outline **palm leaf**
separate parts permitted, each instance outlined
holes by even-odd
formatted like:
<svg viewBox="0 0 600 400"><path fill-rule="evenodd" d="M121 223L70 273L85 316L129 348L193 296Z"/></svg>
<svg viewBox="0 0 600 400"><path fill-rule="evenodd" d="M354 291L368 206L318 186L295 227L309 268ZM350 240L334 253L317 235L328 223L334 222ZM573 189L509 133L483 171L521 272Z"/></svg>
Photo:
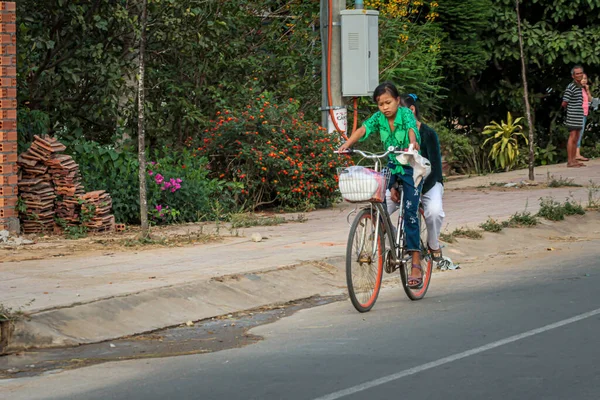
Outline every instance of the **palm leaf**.
<svg viewBox="0 0 600 400"><path fill-rule="evenodd" d="M500 143L501 143L501 151L504 151L506 147L506 146L509 142L509 139L505 138L504 137Z"/></svg>
<svg viewBox="0 0 600 400"><path fill-rule="evenodd" d="M494 138L489 138L485 140L481 146L481 148L485 147L486 143L493 139Z"/></svg>

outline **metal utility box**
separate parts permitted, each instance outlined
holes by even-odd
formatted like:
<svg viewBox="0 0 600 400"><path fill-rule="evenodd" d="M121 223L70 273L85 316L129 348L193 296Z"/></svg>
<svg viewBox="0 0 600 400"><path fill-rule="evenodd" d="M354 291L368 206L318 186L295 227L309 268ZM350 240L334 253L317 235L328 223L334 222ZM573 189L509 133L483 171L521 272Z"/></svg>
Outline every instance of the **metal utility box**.
<svg viewBox="0 0 600 400"><path fill-rule="evenodd" d="M342 96L349 97L371 96L379 83L378 23L379 12L371 10L358 9L360 10L341 10L341 32L342 82Z"/></svg>

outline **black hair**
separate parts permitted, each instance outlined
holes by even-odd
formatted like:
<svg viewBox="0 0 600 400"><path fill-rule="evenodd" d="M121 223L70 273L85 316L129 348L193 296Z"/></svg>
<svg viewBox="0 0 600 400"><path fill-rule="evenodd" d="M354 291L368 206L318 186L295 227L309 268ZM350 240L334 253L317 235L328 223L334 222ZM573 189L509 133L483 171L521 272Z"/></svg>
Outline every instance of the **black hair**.
<svg viewBox="0 0 600 400"><path fill-rule="evenodd" d="M409 108L414 105L415 111L415 116L417 120L420 120L420 116L421 118L419 107L417 101L418 101L418 97L414 94L409 94L405 96L403 96L403 102L406 107Z"/></svg>
<svg viewBox="0 0 600 400"><path fill-rule="evenodd" d="M400 96L399 92L395 85L391 82L390 81L386 81L386 82L381 83L375 90L373 94L373 100L376 104L377 103L379 97L386 93L390 94L391 96L395 98L399 98Z"/></svg>

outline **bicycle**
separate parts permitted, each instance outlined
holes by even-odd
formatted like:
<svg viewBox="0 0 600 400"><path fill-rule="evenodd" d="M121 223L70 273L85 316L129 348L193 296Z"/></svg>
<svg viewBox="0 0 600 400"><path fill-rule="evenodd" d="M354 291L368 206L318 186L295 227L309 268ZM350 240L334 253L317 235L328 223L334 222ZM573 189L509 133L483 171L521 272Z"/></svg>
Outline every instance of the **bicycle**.
<svg viewBox="0 0 600 400"><path fill-rule="evenodd" d="M353 305L360 313L370 311L377 300L381 287L384 268L386 273L391 274L399 269L402 284L406 295L413 301L422 299L427 291L430 283L433 261L427 249L427 233L422 206L419 207L421 255L421 265L423 276L423 284L418 288L409 288L408 279L412 265L412 256L404 248L403 207L399 208L397 225L400 229L394 229L384 201L390 175L389 169L382 167L381 160L391 153L399 155L404 153L390 146L387 152L380 154L370 153L357 150L349 150L343 154L356 153L367 159L376 161L373 169L357 166L338 169L339 184L343 199L355 203L369 203L360 209L356 209L348 215L348 222L351 215L357 212L350 229L346 253L346 276L349 295ZM404 192L399 203L403 204ZM386 238L390 248L386 250Z"/></svg>

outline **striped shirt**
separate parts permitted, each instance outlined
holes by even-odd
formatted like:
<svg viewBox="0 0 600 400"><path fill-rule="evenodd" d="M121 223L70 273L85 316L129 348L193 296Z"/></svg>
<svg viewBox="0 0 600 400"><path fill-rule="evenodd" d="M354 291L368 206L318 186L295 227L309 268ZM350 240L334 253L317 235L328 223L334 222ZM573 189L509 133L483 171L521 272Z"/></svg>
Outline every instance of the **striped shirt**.
<svg viewBox="0 0 600 400"><path fill-rule="evenodd" d="M584 124L584 118L583 99L582 88L573 82L571 82L566 89L562 100L567 103L567 117L565 123L566 127L581 128Z"/></svg>

